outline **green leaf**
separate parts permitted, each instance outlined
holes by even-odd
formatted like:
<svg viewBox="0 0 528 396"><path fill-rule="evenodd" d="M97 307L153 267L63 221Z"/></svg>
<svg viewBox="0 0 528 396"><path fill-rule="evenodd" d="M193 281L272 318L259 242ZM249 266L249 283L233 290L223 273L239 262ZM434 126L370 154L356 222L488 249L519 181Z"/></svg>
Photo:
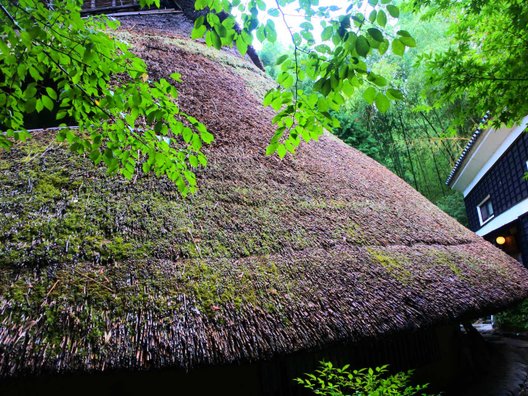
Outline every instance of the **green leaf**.
<svg viewBox="0 0 528 396"><path fill-rule="evenodd" d="M282 83L282 86L286 89L291 88L293 85L295 81L294 77L291 75L287 75L287 76Z"/></svg>
<svg viewBox="0 0 528 396"><path fill-rule="evenodd" d="M295 45L298 46L302 43L302 38L300 34L296 32L293 36L293 40Z"/></svg>
<svg viewBox="0 0 528 396"><path fill-rule="evenodd" d="M285 60L289 58L289 55L285 54L277 58L276 63L276 65L278 65L282 64Z"/></svg>
<svg viewBox="0 0 528 396"><path fill-rule="evenodd" d="M271 8L268 10L268 14L273 17L278 17L279 15L279 10L276 8Z"/></svg>
<svg viewBox="0 0 528 396"><path fill-rule="evenodd" d="M43 79L42 75L39 72L35 67L31 66L29 66L29 72L31 76L35 81L39 81Z"/></svg>
<svg viewBox="0 0 528 396"><path fill-rule="evenodd" d="M305 21L300 24L299 27L304 30L313 30L313 26L311 22Z"/></svg>
<svg viewBox="0 0 528 396"><path fill-rule="evenodd" d="M279 144L276 150L277 153L281 159L284 158L287 152L286 148L282 143L280 146Z"/></svg>
<svg viewBox="0 0 528 396"><path fill-rule="evenodd" d="M256 35L258 40L262 43L266 40L266 33L265 28L264 26L260 26L256 31Z"/></svg>
<svg viewBox="0 0 528 396"><path fill-rule="evenodd" d="M148 173L151 169L151 164L147 162L143 162L142 165L142 169L145 174Z"/></svg>
<svg viewBox="0 0 528 396"><path fill-rule="evenodd" d="M3 41L5 40L0 40L0 52L4 54L4 56L6 56L10 55L11 51L9 46Z"/></svg>
<svg viewBox="0 0 528 396"><path fill-rule="evenodd" d="M40 113L43 109L44 108L43 103L41 99L37 99L35 104L35 108L38 113Z"/></svg>
<svg viewBox="0 0 528 396"><path fill-rule="evenodd" d="M200 135L204 143L209 144L213 142L214 140L214 135L209 132L206 130L204 131L202 131Z"/></svg>
<svg viewBox="0 0 528 396"><path fill-rule="evenodd" d="M191 37L193 39L197 39L202 38L205 33L206 33L207 29L205 25L200 25L202 26L196 27L192 30Z"/></svg>
<svg viewBox="0 0 528 396"><path fill-rule="evenodd" d="M368 28L367 31L371 37L375 40L379 42L383 42L384 38L382 33L381 32L381 31L376 28Z"/></svg>
<svg viewBox="0 0 528 396"><path fill-rule="evenodd" d="M348 79L343 82L343 92L349 97L353 95L355 91L355 89Z"/></svg>
<svg viewBox="0 0 528 396"><path fill-rule="evenodd" d="M92 150L89 155L89 157L93 162L97 163L101 155L101 152L98 150Z"/></svg>
<svg viewBox="0 0 528 396"><path fill-rule="evenodd" d="M387 39L383 39L385 40L379 44L378 50L381 55L385 54L388 49L390 44L388 40Z"/></svg>
<svg viewBox="0 0 528 396"><path fill-rule="evenodd" d="M410 47L416 47L416 42L414 38L410 37L402 36L404 37L400 37L399 39L405 46Z"/></svg>
<svg viewBox="0 0 528 396"><path fill-rule="evenodd" d="M54 107L54 103L53 102L48 96L44 95L43 94L41 98L40 98L44 107L48 109L50 111L52 111Z"/></svg>
<svg viewBox="0 0 528 396"><path fill-rule="evenodd" d="M318 99L317 106L318 110L321 112L325 112L330 110L330 107L328 102L325 97L321 97Z"/></svg>
<svg viewBox="0 0 528 396"><path fill-rule="evenodd" d="M22 63L17 66L17 73L18 77L22 80L25 78L26 74L27 68L25 64Z"/></svg>
<svg viewBox="0 0 528 396"><path fill-rule="evenodd" d="M202 141L197 133L192 136L191 143L191 145L193 149L197 151L201 149L202 145Z"/></svg>
<svg viewBox="0 0 528 396"><path fill-rule="evenodd" d="M388 83L387 79L384 78L384 77L377 75L376 75L373 81L377 86L382 87L386 86Z"/></svg>
<svg viewBox="0 0 528 396"><path fill-rule="evenodd" d="M281 96L277 96L271 103L271 107L276 111L279 111L282 106L282 98Z"/></svg>
<svg viewBox="0 0 528 396"><path fill-rule="evenodd" d="M236 40L236 45L238 50L241 55L245 55L247 53L248 47L247 43L243 40L242 36L239 36Z"/></svg>
<svg viewBox="0 0 528 396"><path fill-rule="evenodd" d="M206 156L201 153L198 156L199 163L204 167L206 167L208 162Z"/></svg>
<svg viewBox="0 0 528 396"><path fill-rule="evenodd" d="M378 93L375 99L376 108L382 113L383 113L387 112L390 107L390 102L388 98L383 94L382 93Z"/></svg>
<svg viewBox="0 0 528 396"><path fill-rule="evenodd" d="M214 30L208 30L206 34L206 42L208 46L212 46L217 49L221 49L222 45L220 37Z"/></svg>
<svg viewBox="0 0 528 396"><path fill-rule="evenodd" d="M398 7L394 5L390 4L391 5L387 5L387 10L391 16L395 18L399 18L400 12Z"/></svg>
<svg viewBox="0 0 528 396"><path fill-rule="evenodd" d="M333 35L334 31L334 30L332 26L328 26L324 29L323 30L321 36L322 41L327 41L331 39Z"/></svg>
<svg viewBox="0 0 528 396"><path fill-rule="evenodd" d="M392 52L396 55L403 56L405 51L405 47L403 43L398 39L397 38L392 41Z"/></svg>
<svg viewBox="0 0 528 396"><path fill-rule="evenodd" d="M266 155L268 156L272 155L276 152L278 145L276 144L269 144L266 149Z"/></svg>
<svg viewBox="0 0 528 396"><path fill-rule="evenodd" d="M399 35L405 37L412 37L410 33L408 31L402 30L400 30L396 33Z"/></svg>
<svg viewBox="0 0 528 396"><path fill-rule="evenodd" d="M205 21L205 15L201 15L195 20L194 24L194 28L196 29L199 28L204 25ZM195 5L197 10L201 9L199 5L200 0L196 0Z"/></svg>
<svg viewBox="0 0 528 396"><path fill-rule="evenodd" d="M385 27L387 23L387 18L386 14L383 10L379 10L377 16L377 22L381 27Z"/></svg>
<svg viewBox="0 0 528 396"><path fill-rule="evenodd" d="M274 42L276 41L277 37L277 35L274 23L272 20L268 20L266 24L266 36L269 41L273 43Z"/></svg>
<svg viewBox="0 0 528 396"><path fill-rule="evenodd" d="M199 164L198 162L198 158L196 156L192 155L190 155L188 160L189 160L190 165L196 168Z"/></svg>
<svg viewBox="0 0 528 396"><path fill-rule="evenodd" d="M56 116L56 120L60 120L66 117L67 116L67 112L65 111L59 111Z"/></svg>
<svg viewBox="0 0 528 396"><path fill-rule="evenodd" d="M266 4L264 0L256 0L257 6L258 7L260 11L265 11L266 9Z"/></svg>
<svg viewBox="0 0 528 396"><path fill-rule="evenodd" d="M332 80L330 79L326 79L323 84L321 89L321 93L326 96L331 92L332 88Z"/></svg>
<svg viewBox="0 0 528 396"><path fill-rule="evenodd" d="M46 90L47 93L50 98L54 100L57 100L57 95L55 91L51 87L47 87Z"/></svg>
<svg viewBox="0 0 528 396"><path fill-rule="evenodd" d="M377 10L372 10L371 13L370 13L368 18L371 23L374 23L376 21L377 15L378 14Z"/></svg>
<svg viewBox="0 0 528 396"><path fill-rule="evenodd" d="M170 74L170 78L171 78L177 82L181 82L181 74L175 72Z"/></svg>
<svg viewBox="0 0 528 396"><path fill-rule="evenodd" d="M387 90L387 96L389 96L397 100L403 100L404 98L404 97L403 93L399 90L391 88Z"/></svg>
<svg viewBox="0 0 528 396"><path fill-rule="evenodd" d="M357 39L356 44L356 50L358 54L359 55L363 57L367 56L370 50L370 44L369 44L367 39L363 36L359 36Z"/></svg>
<svg viewBox="0 0 528 396"><path fill-rule="evenodd" d="M26 89L23 94L24 98L29 99L33 98L36 94L37 93L36 84L34 83L30 83Z"/></svg>
<svg viewBox="0 0 528 396"><path fill-rule="evenodd" d="M364 99L371 105L373 104L376 97L377 93L376 89L373 87L369 87L364 91L363 95Z"/></svg>

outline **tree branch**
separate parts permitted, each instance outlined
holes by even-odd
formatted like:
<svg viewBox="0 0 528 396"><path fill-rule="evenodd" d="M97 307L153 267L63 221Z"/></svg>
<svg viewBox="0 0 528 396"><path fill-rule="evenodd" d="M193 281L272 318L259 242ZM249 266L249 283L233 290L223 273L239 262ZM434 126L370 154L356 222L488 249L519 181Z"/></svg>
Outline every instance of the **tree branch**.
<svg viewBox="0 0 528 396"><path fill-rule="evenodd" d="M14 18L9 12L4 5L0 4L0 9L8 18L15 27L20 30L20 27L17 22Z"/></svg>
<svg viewBox="0 0 528 396"><path fill-rule="evenodd" d="M290 131L295 123L295 116L297 112L298 102L298 95L299 75L299 71L298 54L299 48L295 41L294 35L291 28L287 22L285 14L282 8L277 0L275 0L276 5L278 9L282 16L283 21L290 35L292 42L294 46L295 70L295 81L294 104L294 112L292 116L294 122L289 129Z"/></svg>

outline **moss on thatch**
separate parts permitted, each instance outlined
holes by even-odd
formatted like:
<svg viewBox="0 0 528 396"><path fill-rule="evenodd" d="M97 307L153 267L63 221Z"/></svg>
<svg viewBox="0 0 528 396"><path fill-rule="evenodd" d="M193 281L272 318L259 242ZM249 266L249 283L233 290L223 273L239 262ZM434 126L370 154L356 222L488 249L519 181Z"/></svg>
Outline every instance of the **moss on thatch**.
<svg viewBox="0 0 528 396"><path fill-rule="evenodd" d="M242 60L228 53L201 55L196 43L186 49L181 38L154 31L140 34L131 29L125 35L147 62L153 78L181 72L180 106L206 124L217 138L208 152L209 166L198 173L199 193L184 200L169 181L141 174L132 182L113 177L54 142L46 131L36 134L34 139L0 155L0 372L4 375L31 372L128 368L187 367L266 358L273 355L345 341L357 341L402 330L420 328L496 310L528 295L528 275L516 262L451 219L388 170L327 134L318 143L303 146L297 155L283 160L263 155L272 132L272 111L261 108L259 95L269 83L255 67L244 67L241 75L236 69Z"/></svg>

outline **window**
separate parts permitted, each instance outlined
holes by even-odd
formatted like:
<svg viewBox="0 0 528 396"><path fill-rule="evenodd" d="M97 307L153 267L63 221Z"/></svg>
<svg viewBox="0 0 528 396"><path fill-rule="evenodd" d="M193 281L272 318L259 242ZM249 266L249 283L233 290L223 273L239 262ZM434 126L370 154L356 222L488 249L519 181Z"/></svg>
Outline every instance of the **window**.
<svg viewBox="0 0 528 396"><path fill-rule="evenodd" d="M489 195L478 205L477 209L479 217L480 223L482 225L494 217L494 212L492 203Z"/></svg>

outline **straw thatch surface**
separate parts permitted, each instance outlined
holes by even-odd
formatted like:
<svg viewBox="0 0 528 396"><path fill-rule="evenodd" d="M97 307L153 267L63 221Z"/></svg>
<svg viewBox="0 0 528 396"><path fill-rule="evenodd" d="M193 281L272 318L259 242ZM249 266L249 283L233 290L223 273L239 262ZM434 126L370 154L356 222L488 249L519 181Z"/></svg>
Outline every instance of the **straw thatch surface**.
<svg viewBox="0 0 528 396"><path fill-rule="evenodd" d="M405 329L414 329L493 311L528 295L528 275L517 263L451 219L384 167L327 134L319 143L305 145L296 156L282 160L262 154L272 132L272 111L261 108L259 94L269 83L255 67L226 53L217 53L195 43L186 45L180 37L143 33L123 33L150 65L152 77L161 77L177 71L183 75L180 102L185 110L207 124L217 137L208 153L210 166L199 174L200 191L189 199L181 199L170 182L142 176L132 182L110 177L49 139L44 131L29 143L17 145L10 153L0 152L0 373L4 375L57 371L126 368L188 367L263 358L340 341L357 341Z"/></svg>

